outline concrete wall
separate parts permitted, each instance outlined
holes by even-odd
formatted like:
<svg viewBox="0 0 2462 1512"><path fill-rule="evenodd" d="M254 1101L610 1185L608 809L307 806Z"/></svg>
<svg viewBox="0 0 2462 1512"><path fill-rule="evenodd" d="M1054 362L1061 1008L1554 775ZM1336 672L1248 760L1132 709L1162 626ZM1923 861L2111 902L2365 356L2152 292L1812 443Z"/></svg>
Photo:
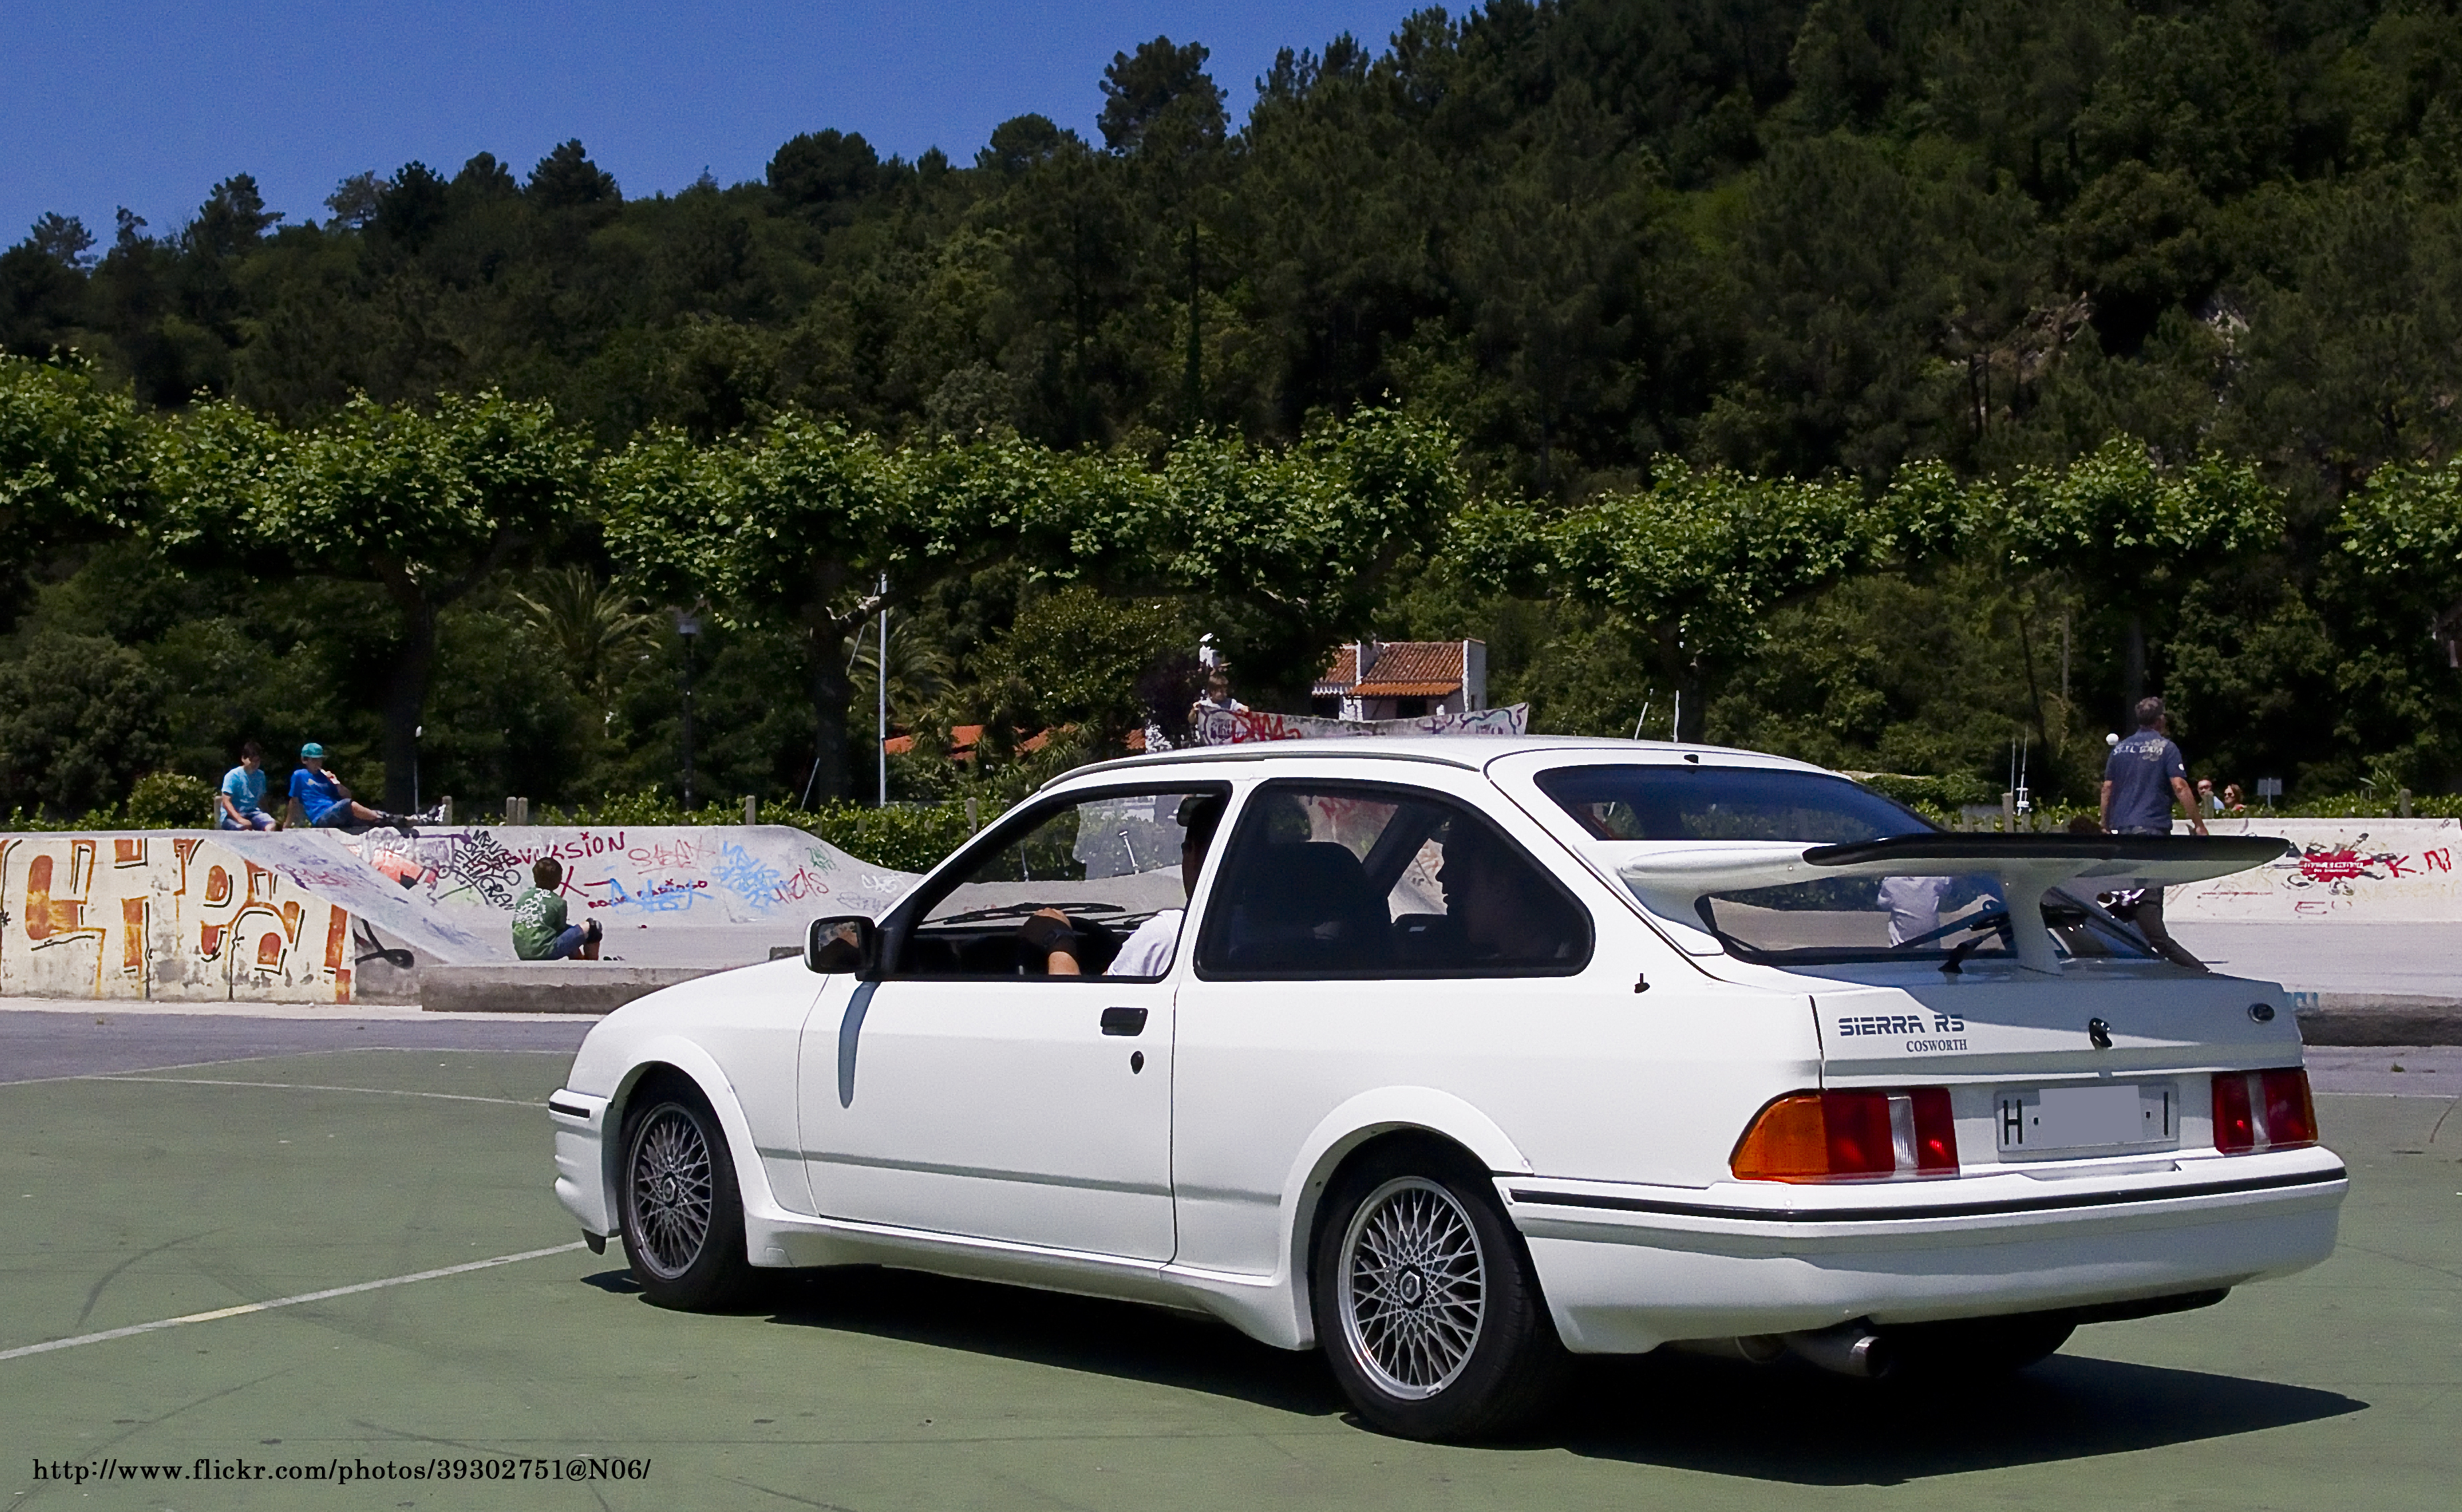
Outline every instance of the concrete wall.
<svg viewBox="0 0 2462 1512"><path fill-rule="evenodd" d="M863 864L810 835L784 826L621 829L445 828L408 840L384 831L355 838L328 831L0 834L0 996L310 1003L418 1000L421 967L477 967L512 960L508 910L542 854L562 859L569 918L602 920L608 959L644 968L729 966L766 961L773 948L800 943L809 919L834 913L882 914L914 877Z"/></svg>
<svg viewBox="0 0 2462 1512"><path fill-rule="evenodd" d="M429 827L411 839L381 830L346 842L355 855L440 914L483 931L508 932L511 904L532 881L532 862L553 856L565 869L561 887L572 921L596 918L608 931L704 931L720 926L764 926L792 942L811 918L853 912L877 918L913 882L913 875L871 866L805 832L783 825L694 827Z"/></svg>
<svg viewBox="0 0 2462 1512"><path fill-rule="evenodd" d="M422 953L486 954L482 942L427 927L383 894L383 881L341 851L330 834L221 836L213 832L0 835L0 994L73 998L346 1003L366 996L406 997L406 985L377 952L401 944L378 935L378 918L412 936ZM384 982L367 983L369 964Z"/></svg>
<svg viewBox="0 0 2462 1512"><path fill-rule="evenodd" d="M2268 818L2259 815L2209 822L2210 833L2280 836L2288 843L2284 855L2268 865L2228 877L2169 890L2166 900L2167 918L2253 921L2335 920L2402 922L2462 921L2462 821L2423 819L2346 820ZM2184 823L2174 832L2189 833Z"/></svg>

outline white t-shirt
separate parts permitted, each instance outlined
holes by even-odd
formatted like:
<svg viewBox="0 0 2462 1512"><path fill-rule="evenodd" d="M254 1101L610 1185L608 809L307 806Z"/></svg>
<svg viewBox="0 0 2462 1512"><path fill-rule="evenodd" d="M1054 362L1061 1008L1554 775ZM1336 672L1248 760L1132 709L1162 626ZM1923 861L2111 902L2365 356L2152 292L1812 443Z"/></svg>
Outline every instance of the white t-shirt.
<svg viewBox="0 0 2462 1512"><path fill-rule="evenodd" d="M1165 910L1149 918L1133 933L1105 972L1106 976L1157 978L1167 972L1175 955L1177 939L1183 918L1183 910Z"/></svg>

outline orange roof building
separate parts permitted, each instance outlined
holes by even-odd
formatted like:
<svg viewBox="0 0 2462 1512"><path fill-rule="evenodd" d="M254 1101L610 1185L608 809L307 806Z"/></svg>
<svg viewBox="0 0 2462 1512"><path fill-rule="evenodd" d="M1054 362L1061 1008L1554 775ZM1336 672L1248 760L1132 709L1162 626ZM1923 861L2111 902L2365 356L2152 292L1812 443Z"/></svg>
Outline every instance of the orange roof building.
<svg viewBox="0 0 2462 1512"><path fill-rule="evenodd" d="M1486 655L1484 642L1473 639L1433 642L1382 642L1367 638L1339 647L1329 666L1312 687L1312 712L1322 717L1357 721L1377 721L1465 712L1486 708Z"/></svg>

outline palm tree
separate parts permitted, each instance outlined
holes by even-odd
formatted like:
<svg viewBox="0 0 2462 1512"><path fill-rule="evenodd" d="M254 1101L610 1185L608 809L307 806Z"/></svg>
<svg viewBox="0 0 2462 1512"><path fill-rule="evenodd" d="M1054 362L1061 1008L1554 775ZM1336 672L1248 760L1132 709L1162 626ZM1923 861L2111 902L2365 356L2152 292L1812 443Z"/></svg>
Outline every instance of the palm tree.
<svg viewBox="0 0 2462 1512"><path fill-rule="evenodd" d="M893 724L911 724L947 689L954 670L946 651L918 633L900 633L900 627L893 622L888 639L888 696ZM876 708L880 665L876 619L867 622L849 642L849 667L853 707L859 711Z"/></svg>
<svg viewBox="0 0 2462 1512"><path fill-rule="evenodd" d="M656 620L628 590L601 581L585 568L570 567L536 574L531 592L513 594L532 629L548 643L579 688L601 714L603 726L612 721L616 695L626 670L656 654Z"/></svg>

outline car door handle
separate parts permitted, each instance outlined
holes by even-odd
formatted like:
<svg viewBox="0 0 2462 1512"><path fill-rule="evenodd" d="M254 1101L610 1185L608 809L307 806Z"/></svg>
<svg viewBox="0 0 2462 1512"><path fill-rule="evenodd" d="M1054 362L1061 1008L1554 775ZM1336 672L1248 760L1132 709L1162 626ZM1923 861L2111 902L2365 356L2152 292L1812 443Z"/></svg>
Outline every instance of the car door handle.
<svg viewBox="0 0 2462 1512"><path fill-rule="evenodd" d="M1107 1036L1136 1036L1141 1034L1148 1017L1148 1009L1140 1006L1112 1006L1103 1010L1100 1020L1101 1032Z"/></svg>

